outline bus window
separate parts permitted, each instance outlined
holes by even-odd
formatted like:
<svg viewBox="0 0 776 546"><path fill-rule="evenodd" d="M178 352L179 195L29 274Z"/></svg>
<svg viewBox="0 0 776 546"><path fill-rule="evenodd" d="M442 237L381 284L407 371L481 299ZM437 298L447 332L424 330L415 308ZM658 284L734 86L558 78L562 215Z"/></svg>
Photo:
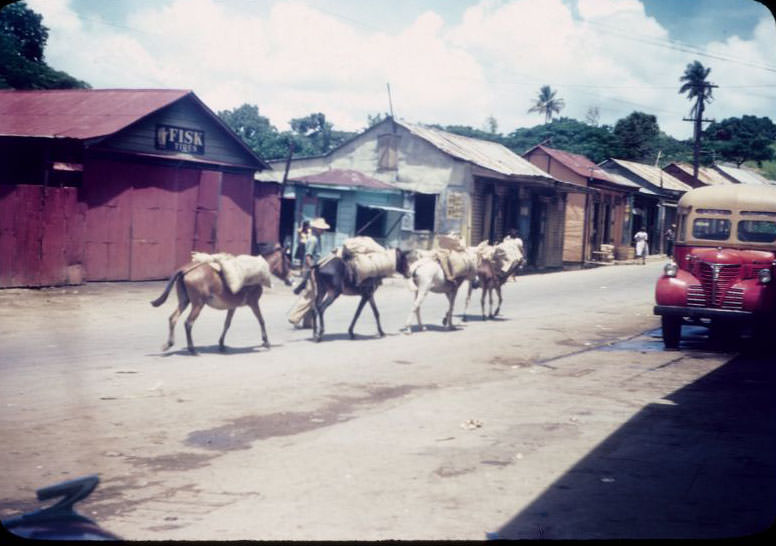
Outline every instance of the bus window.
<svg viewBox="0 0 776 546"><path fill-rule="evenodd" d="M729 219L703 218L696 218L693 223L693 237L697 239L715 240L720 241L728 239L730 235L731 223Z"/></svg>
<svg viewBox="0 0 776 546"><path fill-rule="evenodd" d="M743 242L752 242L767 243L776 241L776 222L764 220L743 220L738 223L738 239Z"/></svg>

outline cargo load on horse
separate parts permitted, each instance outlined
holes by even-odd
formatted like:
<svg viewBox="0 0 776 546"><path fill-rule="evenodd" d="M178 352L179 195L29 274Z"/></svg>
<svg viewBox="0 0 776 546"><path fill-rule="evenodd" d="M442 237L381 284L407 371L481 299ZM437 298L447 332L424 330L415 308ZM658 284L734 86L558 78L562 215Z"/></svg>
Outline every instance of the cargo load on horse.
<svg viewBox="0 0 776 546"><path fill-rule="evenodd" d="M388 277L396 273L396 253L394 249L386 249L368 236L360 236L347 239L343 244L341 254L353 275L354 284L359 285L367 279Z"/></svg>
<svg viewBox="0 0 776 546"><path fill-rule="evenodd" d="M271 287L271 277L269 265L262 256L242 255L235 256L228 253L209 254L201 252L192 252L192 261L207 264L222 275L228 289L235 295L245 286L261 285L267 287Z"/></svg>
<svg viewBox="0 0 776 546"><path fill-rule="evenodd" d="M447 235L442 235L438 237L439 248L433 250L433 256L440 264L447 280L452 282L467 279L472 280L476 274L477 261L475 256L468 251L461 238L452 234Z"/></svg>

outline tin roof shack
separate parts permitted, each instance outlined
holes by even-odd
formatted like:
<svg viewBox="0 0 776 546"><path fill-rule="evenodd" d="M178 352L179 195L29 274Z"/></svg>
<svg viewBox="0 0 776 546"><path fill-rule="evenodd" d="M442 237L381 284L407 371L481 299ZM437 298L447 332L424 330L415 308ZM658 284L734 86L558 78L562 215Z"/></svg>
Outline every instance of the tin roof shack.
<svg viewBox="0 0 776 546"><path fill-rule="evenodd" d="M605 260L610 253L601 249L601 245L621 246L623 227L629 196L638 190L638 185L626 179L615 179L586 157L540 144L532 148L522 155L531 162L555 178L589 189L587 193L571 193L567 196L565 212L565 231L563 251L564 264L582 265L585 261L598 260Z"/></svg>
<svg viewBox="0 0 776 546"><path fill-rule="evenodd" d="M651 254L662 253L665 246L664 237L665 229L676 222L676 207L678 200L684 193L693 188L656 166L618 159L609 159L599 164L606 172L623 177L640 186L639 192L633 194L630 206L632 213L626 219L626 224L623 231L623 244L630 244L635 233L643 226L647 232L649 239L649 250Z"/></svg>
<svg viewBox="0 0 776 546"><path fill-rule="evenodd" d="M698 171L698 177L697 182L693 176L693 164L682 162L673 162L663 167L663 170L693 188L713 185L729 184L734 183L717 170L711 167L699 166Z"/></svg>
<svg viewBox="0 0 776 546"><path fill-rule="evenodd" d="M408 209L402 209L403 199L401 190L391 185L354 170L331 169L318 173L289 178L287 183L295 201L294 217L300 220L310 220L316 217L323 217L332 228L321 235L321 252L326 253L339 246L348 238L358 235L370 236L383 246L397 248L400 240L400 223L405 214L413 212ZM298 242L298 237L294 229L293 242L295 249Z"/></svg>
<svg viewBox="0 0 776 546"><path fill-rule="evenodd" d="M177 266L188 261L191 250L248 253L251 248L254 200L254 171L269 168L190 90L80 90L0 91L0 286L29 286L74 283L83 280L141 280L166 278Z"/></svg>
<svg viewBox="0 0 776 546"><path fill-rule="evenodd" d="M354 170L403 190L402 208L411 210L399 224L401 245L408 248L429 248L434 245L434 235L457 231L471 246L485 239L498 241L511 229L517 229L526 244L529 263L540 268L562 266L563 221L562 216L566 192L581 190L578 186L557 180L498 143L456 135L445 131L387 118L324 156L291 160L289 178L294 179L331 169ZM283 161L275 163L277 171L282 171ZM262 181L267 179L262 172L256 177Z"/></svg>
<svg viewBox="0 0 776 546"><path fill-rule="evenodd" d="M776 181L771 180L764 177L755 171L746 168L733 166L726 164L718 163L713 165L713 169L733 183L760 185L776 185Z"/></svg>

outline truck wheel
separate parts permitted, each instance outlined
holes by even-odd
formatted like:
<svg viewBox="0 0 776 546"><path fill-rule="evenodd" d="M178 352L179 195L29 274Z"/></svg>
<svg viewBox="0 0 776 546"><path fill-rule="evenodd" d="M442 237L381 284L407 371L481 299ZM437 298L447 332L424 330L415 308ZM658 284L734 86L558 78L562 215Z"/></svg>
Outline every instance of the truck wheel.
<svg viewBox="0 0 776 546"><path fill-rule="evenodd" d="M682 321L681 317L663 315L661 318L662 332L665 349L677 349L679 346L681 335L681 327Z"/></svg>

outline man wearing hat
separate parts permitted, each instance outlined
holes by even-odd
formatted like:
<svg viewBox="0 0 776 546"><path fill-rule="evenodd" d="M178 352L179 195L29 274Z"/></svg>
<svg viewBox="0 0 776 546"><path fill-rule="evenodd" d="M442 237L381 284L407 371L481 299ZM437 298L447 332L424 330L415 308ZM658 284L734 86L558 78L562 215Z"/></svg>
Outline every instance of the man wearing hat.
<svg viewBox="0 0 776 546"><path fill-rule="evenodd" d="M319 217L314 219L309 223L310 233L305 244L305 252L303 266L303 274L301 282L294 290L294 294L299 294L304 288L310 276L311 268L318 262L321 253L320 234L324 231L331 228L324 219Z"/></svg>

